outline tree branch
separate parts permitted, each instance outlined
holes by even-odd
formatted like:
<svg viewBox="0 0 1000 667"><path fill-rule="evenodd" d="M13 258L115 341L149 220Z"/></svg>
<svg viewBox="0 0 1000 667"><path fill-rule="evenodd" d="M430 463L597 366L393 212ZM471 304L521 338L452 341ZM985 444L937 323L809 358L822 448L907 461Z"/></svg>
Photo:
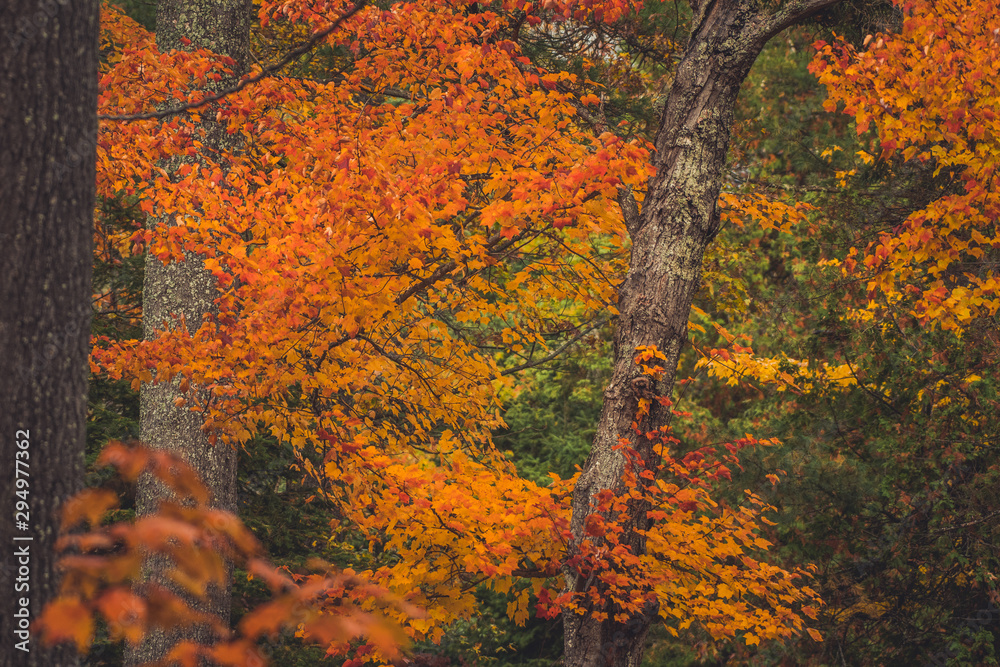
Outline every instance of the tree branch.
<svg viewBox="0 0 1000 667"><path fill-rule="evenodd" d="M538 360L528 362L505 370L500 373L500 376L506 376L526 369L535 367L552 360L558 357L566 350L585 336L604 324L609 320L602 319L588 327L581 329L575 336L548 355Z"/></svg>
<svg viewBox="0 0 1000 667"><path fill-rule="evenodd" d="M842 0L790 0L782 5L779 9L768 17L761 27L761 35L764 43L787 28L815 14L840 2Z"/></svg>
<svg viewBox="0 0 1000 667"><path fill-rule="evenodd" d="M455 261L450 261L441 265L430 275L412 285L406 290L397 296L395 302L399 305L403 304L407 299L422 291L443 279L457 269L460 265ZM499 232L488 239L484 246L489 254L496 255L506 250L526 236L530 229L526 229L508 238Z"/></svg>
<svg viewBox="0 0 1000 667"><path fill-rule="evenodd" d="M617 199L624 218L625 224L630 236L634 237L641 227L641 219L640 210L635 198L631 187L620 186L618 189L618 195Z"/></svg>
<svg viewBox="0 0 1000 667"><path fill-rule="evenodd" d="M264 68L257 74L220 91L195 102L189 102L179 106L159 111L133 114L115 115L98 114L98 120L126 121L160 119L186 112L199 107L218 101L226 96L239 91L270 76L283 68L293 60L310 51L318 44L364 7L368 0L359 0L344 14L339 17L328 27L316 33L306 42L288 52L282 59Z"/></svg>

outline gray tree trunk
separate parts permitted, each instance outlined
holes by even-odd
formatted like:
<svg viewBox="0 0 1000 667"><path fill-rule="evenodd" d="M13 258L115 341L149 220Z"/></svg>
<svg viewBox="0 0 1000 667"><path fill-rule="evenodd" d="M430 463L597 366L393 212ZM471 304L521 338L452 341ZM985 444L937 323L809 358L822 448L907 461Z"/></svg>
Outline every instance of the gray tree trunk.
<svg viewBox="0 0 1000 667"><path fill-rule="evenodd" d="M60 589L53 548L59 528L59 506L81 488L85 443L91 303L91 275L97 127L98 1L6 0L0 4L0 447L3 555L0 559L0 589L5 597L0 615L0 664L37 667L78 665L75 647L65 644L53 647L42 646L28 626Z"/></svg>
<svg viewBox="0 0 1000 667"><path fill-rule="evenodd" d="M213 495L213 506L236 513L236 451L225 445L212 446L202 429L203 417L184 406L176 407L173 400L181 395L176 381L171 383L147 384L142 387L140 398L141 439L148 446L180 453L199 474ZM234 77L245 73L249 57L249 30L252 8L250 0L158 0L156 42L161 51L206 48L235 60ZM218 295L216 282L197 255L187 254L184 261L165 265L151 255L147 256L143 293L143 326L146 339L155 338L158 331L178 325L177 317L183 316L189 332L199 329L205 314L217 312L214 302ZM161 659L178 641L189 640L211 645L215 639L206 626L180 632L153 632L140 646L126 648L126 664L134 665ZM215 157L241 149L240 140L226 134L224 127L213 120L215 114L203 109L202 136L203 150ZM137 512L142 515L154 512L165 491L160 484L147 475L140 479L137 489ZM231 585L210 591L208 604L191 600L197 609L228 620L231 606ZM166 563L157 559L148 559L143 576L167 585L162 576ZM172 175L184 161L176 158L164 167ZM172 218L150 220L151 226L172 224ZM215 84L219 89L234 82L230 78ZM198 392L198 388L192 385L189 391ZM191 41L186 46L182 37Z"/></svg>
<svg viewBox="0 0 1000 667"><path fill-rule="evenodd" d="M694 15L691 33L662 115L655 146L657 172L650 183L641 214L628 215L629 206L623 206L632 243L630 268L618 296L619 315L615 337L613 378L604 393L604 404L592 449L575 489L572 502L573 550L581 542L594 495L604 489L620 489L624 455L613 449L621 437L630 437L640 395L653 391L659 395L671 396L679 357L686 339L690 305L700 283L703 252L718 231L717 201L720 193L735 105L740 86L765 43L778 32L839 0L785 0L777 9L767 7L776 3L748 0L692 0ZM565 664L569 667L639 667L648 630L659 609L654 599L643 612L616 623L613 609L604 622L589 614L564 613ZM636 346L653 344L666 355L665 372L657 387L637 378L642 374L633 361ZM648 528L645 506L631 507L626 542L636 554L644 553L645 542L634 530ZM643 428L648 432L670 422L670 410L654 402ZM659 463L649 442L632 440L647 469L655 470ZM565 573L568 591L583 591L588 584L589 576L568 568ZM646 594L642 581L636 581L636 596Z"/></svg>

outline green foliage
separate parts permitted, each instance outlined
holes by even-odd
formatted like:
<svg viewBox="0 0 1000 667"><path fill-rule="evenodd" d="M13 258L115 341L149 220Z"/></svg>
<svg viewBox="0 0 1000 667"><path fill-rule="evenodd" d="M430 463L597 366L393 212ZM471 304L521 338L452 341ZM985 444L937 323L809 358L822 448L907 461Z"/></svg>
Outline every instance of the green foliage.
<svg viewBox="0 0 1000 667"><path fill-rule="evenodd" d="M289 444L282 446L272 439L257 435L239 452L238 479L239 516L260 542L271 561L295 573L309 573L311 561L318 559L340 570L347 568L362 570L371 566L372 558L367 549L367 544L349 532L341 532L332 540L330 520L336 517L335 508L317 494L314 483L299 472L299 460ZM307 667L323 661L325 652L286 633L265 645L264 650L273 665L287 665L291 667ZM260 580L249 580L244 572L237 571L234 575L233 600L233 623L272 596Z"/></svg>
<svg viewBox="0 0 1000 667"><path fill-rule="evenodd" d="M810 43L816 36L805 28L795 28L772 40L760 55L752 71L743 84L734 127L736 137L733 143L731 167L735 181L761 181L776 188L822 185L832 177L836 166L820 155L824 149L842 140L847 121L823 111L817 81L806 69L813 55Z"/></svg>
<svg viewBox="0 0 1000 667"><path fill-rule="evenodd" d="M125 14L139 23L148 30L155 31L156 17L156 4L155 0L117 0L114 4L122 9Z"/></svg>
<svg viewBox="0 0 1000 667"><path fill-rule="evenodd" d="M962 381L988 363L974 345L911 328L883 332L873 328L854 332L842 345L842 354L851 360L868 386L824 396L794 396L794 410L782 398L770 397L747 410L742 423L763 423L784 441L784 447L749 458L743 483L765 489L764 469L784 468L790 475L765 497L781 510L775 536L789 560L823 563L817 579L828 605L821 629L828 636L826 658L835 650L853 665L902 664L947 651L949 645L970 635L966 620L989 608L995 590L997 524L990 517L1000 511L996 447L997 425L969 418L969 406L957 407L966 399L986 406L996 401L996 380ZM991 664L993 647L1000 630L994 621L977 630L992 634L993 641L976 640L974 664Z"/></svg>
<svg viewBox="0 0 1000 667"><path fill-rule="evenodd" d="M508 601L506 597L481 587L477 592L479 607L477 616L471 619L456 622L448 629L439 647L430 642L414 645L415 661L423 655L429 665L489 665L493 667L556 667L562 654L563 639L561 621L539 619L532 615L524 626L518 626L507 616L506 609Z"/></svg>
<svg viewBox="0 0 1000 667"><path fill-rule="evenodd" d="M529 387L508 403L504 418L508 428L495 434L494 439L498 448L509 452L521 475L538 483L546 484L551 481L547 473L554 472L564 478L572 476L578 466L583 464L591 446L602 404L602 392L611 374L610 331L606 330L589 336L573 350L547 367L525 371L524 379Z"/></svg>
<svg viewBox="0 0 1000 667"><path fill-rule="evenodd" d="M136 211L130 206L120 201L103 200L95 221L95 235L98 247L93 266L93 282L96 298L91 328L92 336L118 340L141 337L141 299L144 270L144 255L122 254L113 241L117 236L134 232ZM126 382L112 380L106 377L91 375L89 383L87 434L87 486L99 486L113 479L114 475L107 469L95 471L93 464L104 445L111 439L126 440L137 438L139 434L139 397Z"/></svg>

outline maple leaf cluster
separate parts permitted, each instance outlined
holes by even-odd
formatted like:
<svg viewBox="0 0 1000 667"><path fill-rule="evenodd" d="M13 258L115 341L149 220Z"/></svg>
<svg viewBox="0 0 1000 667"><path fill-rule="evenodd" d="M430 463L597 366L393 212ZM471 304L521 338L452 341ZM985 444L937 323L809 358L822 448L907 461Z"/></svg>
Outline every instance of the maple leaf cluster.
<svg viewBox="0 0 1000 667"><path fill-rule="evenodd" d="M1000 244L996 138L1000 132L998 76L1000 72L1000 27L990 3L898 1L904 15L901 33L870 36L860 51L842 40L834 44L818 43L819 55L810 68L828 89L827 110L840 106L855 118L859 136L876 127L879 134L869 150L858 154L864 162L889 161L895 156L933 167L933 175L952 182L951 191L910 214L901 224L881 233L860 252L855 248L843 262L845 272L868 271L869 307L858 315L870 320L880 308L875 297L883 297L888 305L907 304L916 320L959 332L976 319L995 315L1000 305L1000 285L993 269Z"/></svg>

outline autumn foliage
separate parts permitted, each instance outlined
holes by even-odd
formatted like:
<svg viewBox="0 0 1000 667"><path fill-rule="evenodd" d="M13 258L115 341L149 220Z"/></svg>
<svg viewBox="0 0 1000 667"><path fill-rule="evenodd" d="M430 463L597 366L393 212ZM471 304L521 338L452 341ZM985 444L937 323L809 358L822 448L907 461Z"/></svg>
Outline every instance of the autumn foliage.
<svg viewBox="0 0 1000 667"><path fill-rule="evenodd" d="M890 306L904 303L921 323L930 323L948 330L961 330L976 319L995 315L1000 305L1000 283L991 268L994 252L1000 245L995 222L1000 214L994 141L1000 128L998 78L1000 63L1000 29L995 22L995 8L986 3L955 0L928 2L918 0L899 3L904 13L901 34L871 36L861 52L846 43L817 44L821 52L811 68L828 90L827 110L839 107L854 116L859 136L877 128L877 136L859 156L866 163L891 160L892 156L933 166L933 175L953 180L953 190L912 213L899 225L843 259L845 271L867 272L870 303L861 315L869 319L880 309L881 298Z"/></svg>
<svg viewBox="0 0 1000 667"><path fill-rule="evenodd" d="M706 449L674 455L677 442L669 431L644 432L642 408L621 451L634 454L637 439L654 440L663 459L658 473L626 472L622 493L604 492L587 525L589 539L569 550L569 498L575 478L540 486L522 478L490 441L499 418L499 391L516 387L516 371L540 363L556 347L611 319L629 248L617 200L620 188L631 189L640 203L650 174L648 145L622 139L592 120L600 101L594 83L534 65L506 35L511 15L458 2L395 4L386 9L334 2L259 2L257 47L274 51L321 34L326 62L297 63L294 77L257 69L223 99L202 104L206 84L219 80L231 64L204 51L160 53L149 33L110 6L104 12L98 193L137 202L144 215L169 217L170 224L100 239L126 253L145 251L168 263L197 252L218 282L217 314L207 314L193 333L165 321L156 341L96 341L92 370L133 383L175 381L188 394L215 446L241 446L257 433L294 446L304 475L340 510L331 530L359 532L382 558L368 571L297 581L268 572L253 541L234 518L206 508L203 490L187 472L170 476L180 464L161 455L114 446L104 454L130 481L147 468L192 502L163 504L158 515L104 528L99 520L115 499L97 490L67 508L67 527L85 521L91 531L69 534L65 596L46 617L49 637L88 644L97 614L109 620L113 634L134 641L151 627L213 620L186 616L174 595L151 585L143 597L126 586L138 574L140 545L175 559L174 580L195 597L219 579L221 557L233 558L270 583L277 598L212 647L178 646L177 657L190 662L198 651L235 665L260 637L287 625L343 653L358 634L369 636L375 649L352 653L371 661L392 657L396 624L411 638L439 640L449 622L476 613L475 589L482 584L510 597L509 614L519 622L536 613L629 614L654 600L672 632L698 623L714 638L738 637L747 644L797 633L820 603L804 576L766 564L760 526L768 506L751 492L740 507L720 506L709 494L753 437L729 444L723 456ZM503 6L523 12L529 26L569 18L612 21L632 9L626 2L546 3ZM726 217L783 229L803 220L805 210L756 196L725 195ZM195 155L206 131L242 135L244 150L168 169L171 157ZM623 506L649 506L644 553L633 553L619 519ZM567 567L585 573L595 585L579 592L560 590ZM636 363L654 377L661 354L653 347L637 350ZM157 109L187 106L184 112L157 118ZM372 620L377 605L388 621Z"/></svg>
<svg viewBox="0 0 1000 667"><path fill-rule="evenodd" d="M162 501L156 513L130 522L104 523L105 514L117 506L117 494L107 489L88 489L66 503L63 509L63 535L56 547L64 552L62 593L38 621L46 642L72 641L84 652L94 638L96 622L102 619L111 638L136 644L152 629L166 630L201 624L208 625L219 640L210 647L182 641L164 658L167 664L198 665L203 658L219 665L265 665L257 643L286 629L323 646L340 646L363 635L367 642L362 647L376 656L393 659L406 638L399 626L389 622L381 607L397 606L397 612L419 618L423 612L348 572L289 576L263 560L257 541L236 516L208 506L209 494L189 465L171 454L113 442L105 448L97 464L114 466L123 480L133 482L142 474L151 474L171 492L173 499ZM190 602L205 596L209 586L225 587L226 560L238 564L267 583L273 598L243 618L234 632L219 618L196 611ZM171 563L166 575L179 592L149 580L137 587L144 558L163 557Z"/></svg>

